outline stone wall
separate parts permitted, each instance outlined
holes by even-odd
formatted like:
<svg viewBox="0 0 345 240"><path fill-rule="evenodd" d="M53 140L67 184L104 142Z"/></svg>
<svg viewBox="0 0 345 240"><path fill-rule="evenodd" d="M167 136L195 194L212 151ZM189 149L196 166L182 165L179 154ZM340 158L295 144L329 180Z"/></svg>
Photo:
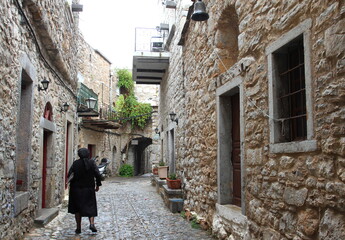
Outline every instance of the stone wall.
<svg viewBox="0 0 345 240"><path fill-rule="evenodd" d="M182 4L185 1L178 1L176 24L177 30L170 48L171 56L168 77L161 83L160 108L160 123L165 131L169 129L167 115L171 111L175 111L179 118L179 125L175 127L176 161L177 172L182 172L186 192L185 207L193 210L206 220L220 239L340 239L345 237L344 198L345 181L343 176L345 147L344 138L344 31L344 18L345 6L343 1L246 1L238 0L218 1L204 0L211 19L205 22L196 22L186 19ZM310 21L310 35L305 35L306 46L310 46L310 68L311 88L306 90L311 92L312 123L314 127L309 140L317 144L309 151L275 151L270 138L270 133L269 70L267 48L282 36L297 28L305 21ZM220 202L222 193L219 188L223 170L218 166L223 160L219 154L222 127L216 123L221 118L217 104L217 94L230 86L238 88L241 96L240 107L242 111L241 115L242 202L241 208ZM178 47L182 32L183 45Z"/></svg>
<svg viewBox="0 0 345 240"><path fill-rule="evenodd" d="M137 138L142 136L148 138L152 138L153 126L151 120L144 130L135 129L131 129L130 124L124 124L118 129L110 129L100 128L91 124L84 124L81 120L79 135L79 147L87 147L89 144L95 146L93 156L99 156L99 161L103 158L107 158L112 161L109 166L112 175L116 175L121 165L124 163L134 164L134 154L126 154L127 148L133 138ZM111 63L102 53L92 48L80 35L79 42L80 47L78 60L79 72L79 81L83 82L86 86L94 91L98 96L98 110L101 116L88 118L87 120L93 119L97 120L101 119L106 120L109 109L109 103L113 106L117 98L117 82L116 73L110 77ZM157 107L158 91L158 87L151 85L135 85L135 94L140 102L150 103L153 107ZM147 162L151 162L151 156ZM150 170L147 167L146 172Z"/></svg>
<svg viewBox="0 0 345 240"><path fill-rule="evenodd" d="M71 144L69 155L73 155L73 151L77 136L75 125L76 99L76 77L77 69L74 63L77 50L75 43L77 28L74 23L74 18L68 6L62 1L58 2L49 0L39 1L29 0L22 4L22 1L6 1L1 4L0 9L1 16L0 21L0 66L1 83L0 90L0 177L1 181L0 202L0 239L17 239L32 226L33 220L37 215L38 210L42 208L42 164L44 132L48 126L51 132L54 146L49 152L48 169L49 186L47 186L46 201L47 207L55 207L61 203L65 190L65 174L66 138L67 124L71 124L69 129ZM52 108L52 120L47 124L43 117L45 107L48 102ZM47 91L38 91L38 86L43 79L48 79L50 83ZM65 102L69 103L71 109L67 112L61 112L61 107ZM22 137L28 140L25 144L17 144ZM24 187L21 192L16 191L22 183ZM25 117L25 122L20 118ZM23 177L19 183L19 177ZM19 155L24 152L24 156Z"/></svg>

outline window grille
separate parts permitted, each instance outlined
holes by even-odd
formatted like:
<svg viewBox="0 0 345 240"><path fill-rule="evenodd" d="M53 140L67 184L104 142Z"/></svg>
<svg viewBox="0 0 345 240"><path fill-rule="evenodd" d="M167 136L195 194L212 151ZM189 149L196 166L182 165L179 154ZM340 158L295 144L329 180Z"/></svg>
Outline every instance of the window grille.
<svg viewBox="0 0 345 240"><path fill-rule="evenodd" d="M305 78L304 57L303 36L287 44L277 55L279 78L279 95L278 100L279 108L279 119L281 123L281 141L285 142L305 140L307 137L307 126L306 103Z"/></svg>

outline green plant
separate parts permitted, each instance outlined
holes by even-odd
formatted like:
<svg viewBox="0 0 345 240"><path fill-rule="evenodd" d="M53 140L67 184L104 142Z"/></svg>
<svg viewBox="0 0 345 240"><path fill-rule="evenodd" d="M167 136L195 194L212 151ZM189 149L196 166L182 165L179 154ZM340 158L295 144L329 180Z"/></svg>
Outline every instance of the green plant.
<svg viewBox="0 0 345 240"><path fill-rule="evenodd" d="M159 166L165 166L165 163L162 159L159 163Z"/></svg>
<svg viewBox="0 0 345 240"><path fill-rule="evenodd" d="M130 177L134 175L134 170L133 166L128 164L125 164L121 166L119 171L119 175L125 177Z"/></svg>
<svg viewBox="0 0 345 240"><path fill-rule="evenodd" d="M130 92L132 92L134 88L134 82L132 78L132 74L126 69L119 69L115 71L117 72L116 73L118 78L118 84L117 82L118 87L122 87L127 89Z"/></svg>
<svg viewBox="0 0 345 240"><path fill-rule="evenodd" d="M112 119L119 120L125 124L129 120L133 129L136 125L137 126L142 129L144 128L151 116L152 111L152 107L150 104L138 102L134 94L134 83L131 74L127 69L121 69L116 71L119 79L118 86L121 87L126 88L128 93L124 95L122 94L119 96L115 104L115 109L117 116Z"/></svg>
<svg viewBox="0 0 345 240"><path fill-rule="evenodd" d="M182 218L186 218L186 212L185 211L181 211L180 215Z"/></svg>
<svg viewBox="0 0 345 240"><path fill-rule="evenodd" d="M170 174L169 174L168 178L171 180L176 180L177 178L176 174L174 173Z"/></svg>
<svg viewBox="0 0 345 240"><path fill-rule="evenodd" d="M196 218L192 218L191 223L191 227L194 229L200 229L201 228L199 223L198 222Z"/></svg>

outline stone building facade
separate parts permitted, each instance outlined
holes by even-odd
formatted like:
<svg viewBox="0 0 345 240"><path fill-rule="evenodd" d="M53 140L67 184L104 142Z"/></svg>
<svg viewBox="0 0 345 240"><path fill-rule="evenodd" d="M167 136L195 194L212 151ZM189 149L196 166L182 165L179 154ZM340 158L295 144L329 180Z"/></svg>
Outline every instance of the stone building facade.
<svg viewBox="0 0 345 240"><path fill-rule="evenodd" d="M345 87L344 83L345 25L345 2L340 0L330 1L296 1L203 0L210 19L198 22L191 19L194 1L178 0L175 7L164 8L165 23L169 23L171 35L167 50L171 53L169 68L160 86L159 127L161 131L162 157L183 180L185 196L184 206L206 220L209 226L219 239L345 239L345 181L344 177L345 141ZM172 122L169 118L170 111L177 114L178 122Z"/></svg>
<svg viewBox="0 0 345 240"><path fill-rule="evenodd" d="M122 125L108 119L114 114L113 108L119 94L119 90L117 84L116 70L109 60L100 52L94 49L80 35L79 42L78 62L79 70L78 76L79 85L83 84L94 92L97 96L97 106L95 110L99 116L88 116L86 117L80 116L79 127L79 143L78 147L84 147L89 148L92 156L99 156L98 161L100 162L102 158L106 158L110 160L109 170L111 175L117 175L118 171L122 164L127 163L135 166L135 174L141 174L150 172L152 163L155 158L155 151L150 150L155 144L151 146L152 142L153 123L157 114L153 114L152 118L144 129L132 129L129 123ZM135 85L135 95L140 102L149 103L157 110L158 98L158 87L153 85ZM133 145L131 140L139 140L138 145ZM101 122L106 123L101 126Z"/></svg>
<svg viewBox="0 0 345 240"><path fill-rule="evenodd" d="M63 1L41 0L29 0L25 1L15 0L13 1L2 1L0 5L0 74L1 78L0 91L0 203L0 239L17 239L33 225L34 220L44 210L56 207L61 203L66 190L66 172L73 158L78 140L76 111L77 105L77 68L76 64L78 31L77 23L78 13L73 13L70 5ZM42 80L49 80L48 90L42 90ZM63 106L66 102L69 106L69 110L63 112Z"/></svg>

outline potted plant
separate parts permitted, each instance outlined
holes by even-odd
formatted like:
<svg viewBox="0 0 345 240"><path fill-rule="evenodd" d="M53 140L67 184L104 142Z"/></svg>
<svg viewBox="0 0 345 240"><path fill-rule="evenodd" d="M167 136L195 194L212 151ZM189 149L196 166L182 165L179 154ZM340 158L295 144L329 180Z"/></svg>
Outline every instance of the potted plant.
<svg viewBox="0 0 345 240"><path fill-rule="evenodd" d="M171 189L180 189L181 187L181 179L178 179L175 173L172 174L171 173L167 179L166 178L167 182L167 186Z"/></svg>
<svg viewBox="0 0 345 240"><path fill-rule="evenodd" d="M158 175L158 167L155 165L153 165L152 171L153 175Z"/></svg>
<svg viewBox="0 0 345 240"><path fill-rule="evenodd" d="M164 161L162 159L159 163L158 170L158 175L160 179L166 179L167 177L168 170L168 166L166 166Z"/></svg>

